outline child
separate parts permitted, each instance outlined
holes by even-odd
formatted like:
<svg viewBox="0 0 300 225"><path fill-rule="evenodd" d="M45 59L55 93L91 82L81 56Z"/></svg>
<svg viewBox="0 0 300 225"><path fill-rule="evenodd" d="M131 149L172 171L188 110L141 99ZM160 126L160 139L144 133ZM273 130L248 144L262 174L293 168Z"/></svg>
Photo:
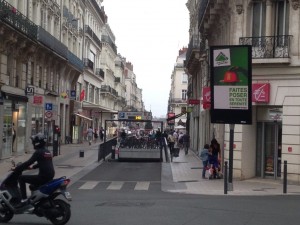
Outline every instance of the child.
<svg viewBox="0 0 300 225"><path fill-rule="evenodd" d="M208 163L209 159L209 145L207 144L205 144L204 147L200 153L200 155L199 156L203 163L202 178L205 179L205 176Z"/></svg>

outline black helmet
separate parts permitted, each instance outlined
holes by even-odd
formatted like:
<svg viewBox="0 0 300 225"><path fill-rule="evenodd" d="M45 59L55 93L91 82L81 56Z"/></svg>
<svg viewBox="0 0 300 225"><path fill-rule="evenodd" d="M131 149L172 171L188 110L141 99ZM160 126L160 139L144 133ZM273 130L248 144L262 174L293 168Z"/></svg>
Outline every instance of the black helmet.
<svg viewBox="0 0 300 225"><path fill-rule="evenodd" d="M46 138L44 134L40 133L37 134L32 136L31 137L31 138L34 149L38 149L44 147L46 143Z"/></svg>

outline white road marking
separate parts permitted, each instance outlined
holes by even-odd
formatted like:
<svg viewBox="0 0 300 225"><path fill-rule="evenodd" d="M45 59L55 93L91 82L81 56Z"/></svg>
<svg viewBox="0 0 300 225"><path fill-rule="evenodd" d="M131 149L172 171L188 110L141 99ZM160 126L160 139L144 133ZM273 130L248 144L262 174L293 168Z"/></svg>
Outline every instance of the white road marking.
<svg viewBox="0 0 300 225"><path fill-rule="evenodd" d="M134 190L145 190L145 191L149 189L150 182L137 182L135 186Z"/></svg>
<svg viewBox="0 0 300 225"><path fill-rule="evenodd" d="M100 182L96 181L88 181L84 183L79 189L92 189Z"/></svg>
<svg viewBox="0 0 300 225"><path fill-rule="evenodd" d="M120 190L122 187L124 183L125 182L119 181L112 181L111 183L107 188L107 190Z"/></svg>

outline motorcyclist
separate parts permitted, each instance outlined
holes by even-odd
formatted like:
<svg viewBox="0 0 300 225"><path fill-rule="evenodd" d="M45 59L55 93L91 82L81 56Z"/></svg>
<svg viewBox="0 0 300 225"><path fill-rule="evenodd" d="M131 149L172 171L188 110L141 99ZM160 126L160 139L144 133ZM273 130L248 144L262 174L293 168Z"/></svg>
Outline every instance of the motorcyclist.
<svg viewBox="0 0 300 225"><path fill-rule="evenodd" d="M45 148L46 142L46 138L43 133L39 133L31 137L32 143L35 150L30 159L14 168L15 171L19 172L23 171L27 169L34 169L39 168L39 173L36 175L21 175L18 180L20 188L21 194L22 199L21 204L27 200L26 187L26 183L31 184L38 187L50 181L54 178L55 173L53 164L52 159L52 155L50 151ZM33 163L38 162L35 164Z"/></svg>

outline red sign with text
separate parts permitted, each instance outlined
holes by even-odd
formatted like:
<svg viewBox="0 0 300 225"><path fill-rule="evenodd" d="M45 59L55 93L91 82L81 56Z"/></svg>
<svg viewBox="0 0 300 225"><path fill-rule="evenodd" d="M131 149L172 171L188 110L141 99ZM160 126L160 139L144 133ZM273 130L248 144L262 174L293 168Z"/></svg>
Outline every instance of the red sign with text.
<svg viewBox="0 0 300 225"><path fill-rule="evenodd" d="M39 105L43 104L43 96L33 96L33 104Z"/></svg>
<svg viewBox="0 0 300 225"><path fill-rule="evenodd" d="M255 83L253 84L252 85L252 102L258 102L265 103L269 103L270 99L270 84L268 83Z"/></svg>

